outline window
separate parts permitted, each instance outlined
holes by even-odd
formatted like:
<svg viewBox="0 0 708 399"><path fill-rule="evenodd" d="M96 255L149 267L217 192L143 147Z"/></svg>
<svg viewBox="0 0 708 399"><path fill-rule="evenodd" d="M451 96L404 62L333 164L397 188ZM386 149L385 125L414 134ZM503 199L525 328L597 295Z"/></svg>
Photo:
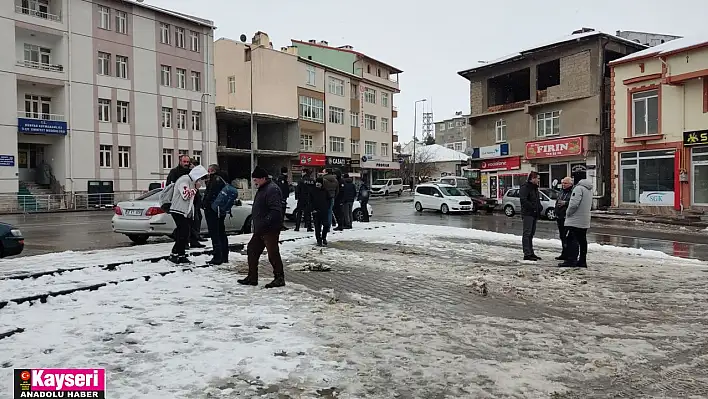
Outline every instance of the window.
<svg viewBox="0 0 708 399"><path fill-rule="evenodd" d="M376 130L376 116L368 114L365 114L364 119L365 125L365 129L370 130Z"/></svg>
<svg viewBox="0 0 708 399"><path fill-rule="evenodd" d="M170 25L164 23L160 23L160 33L161 43L170 45Z"/></svg>
<svg viewBox="0 0 708 399"><path fill-rule="evenodd" d="M461 152L463 151L463 146L461 142L457 142L455 143L454 144L454 148L452 148L456 151Z"/></svg>
<svg viewBox="0 0 708 399"><path fill-rule="evenodd" d="M345 110L341 108L329 106L329 122L331 123L340 124L344 125L344 114Z"/></svg>
<svg viewBox="0 0 708 399"><path fill-rule="evenodd" d="M651 90L632 94L632 119L633 123L632 136L642 136L659 134L659 114L658 110L659 106L658 90Z"/></svg>
<svg viewBox="0 0 708 399"><path fill-rule="evenodd" d="M316 99L309 97L304 96L300 96L300 117L305 120L323 123L324 121L324 104L322 100Z"/></svg>
<svg viewBox="0 0 708 399"><path fill-rule="evenodd" d="M191 51L198 52L200 51L200 37L199 33L194 31L190 31L190 36L191 48L190 46Z"/></svg>
<svg viewBox="0 0 708 399"><path fill-rule="evenodd" d="M128 57L122 56L116 56L116 77L126 79L128 78Z"/></svg>
<svg viewBox="0 0 708 399"><path fill-rule="evenodd" d="M376 142L369 141L365 141L365 155L369 156L371 155L372 156L376 154Z"/></svg>
<svg viewBox="0 0 708 399"><path fill-rule="evenodd" d="M375 104L376 104L376 91L372 89L368 88L365 88L364 95L364 101L368 103Z"/></svg>
<svg viewBox="0 0 708 399"><path fill-rule="evenodd" d="M192 130L197 131L201 131L201 112L196 111L192 111Z"/></svg>
<svg viewBox="0 0 708 399"><path fill-rule="evenodd" d="M124 101L117 101L117 106L116 110L117 120L118 123L129 123L129 103Z"/></svg>
<svg viewBox="0 0 708 399"><path fill-rule="evenodd" d="M111 120L110 118L111 100L105 99L98 99L98 118L99 122L110 122Z"/></svg>
<svg viewBox="0 0 708 399"><path fill-rule="evenodd" d="M381 151L380 155L383 157L385 157L389 155L389 144L387 143L381 143Z"/></svg>
<svg viewBox="0 0 708 399"><path fill-rule="evenodd" d="M177 129L184 130L188 129L187 128L187 110L179 109L178 108L177 118L177 122L176 120L177 125Z"/></svg>
<svg viewBox="0 0 708 399"><path fill-rule="evenodd" d="M376 75L377 77L381 77L381 69L379 68L377 68Z"/></svg>
<svg viewBox="0 0 708 399"><path fill-rule="evenodd" d="M110 76L110 65L111 55L107 53L102 52L98 52L98 73L99 75L103 75Z"/></svg>
<svg viewBox="0 0 708 399"><path fill-rule="evenodd" d="M444 121L443 124L442 122L439 126L439 130L441 131L445 131L446 130Z"/></svg>
<svg viewBox="0 0 708 399"><path fill-rule="evenodd" d="M28 118L48 120L52 120L51 109L51 98L36 95L26 94L25 97L25 117Z"/></svg>
<svg viewBox="0 0 708 399"><path fill-rule="evenodd" d="M191 71L192 90L195 91L201 91L201 76L200 72Z"/></svg>
<svg viewBox="0 0 708 399"><path fill-rule="evenodd" d="M171 67L169 66L162 65L161 68L161 85L163 86L170 87L171 85Z"/></svg>
<svg viewBox="0 0 708 399"><path fill-rule="evenodd" d="M163 149L162 158L162 165L163 169L171 169L172 167L172 161L173 155L174 153L172 149Z"/></svg>
<svg viewBox="0 0 708 399"><path fill-rule="evenodd" d="M123 34L127 34L127 13L125 12L116 10L116 15L115 19L116 23L116 31L119 33Z"/></svg>
<svg viewBox="0 0 708 399"><path fill-rule="evenodd" d="M228 89L230 94L234 94L236 91L236 85L235 76L229 76L228 79Z"/></svg>
<svg viewBox="0 0 708 399"><path fill-rule="evenodd" d="M193 155L192 158L196 160L200 165L201 163L201 161L202 151L192 151Z"/></svg>
<svg viewBox="0 0 708 399"><path fill-rule="evenodd" d="M103 6L98 5L99 21L99 28L107 30L110 30L110 8Z"/></svg>
<svg viewBox="0 0 708 399"><path fill-rule="evenodd" d="M344 145L345 139L342 137L329 136L329 138L330 152L337 153L344 153L345 151L345 147Z"/></svg>
<svg viewBox="0 0 708 399"><path fill-rule="evenodd" d="M350 114L350 123L352 127L359 127L359 113L354 111L351 111Z"/></svg>
<svg viewBox="0 0 708 399"><path fill-rule="evenodd" d="M175 28L175 43L176 47L183 48L185 48L185 32L184 28L176 27Z"/></svg>
<svg viewBox="0 0 708 399"><path fill-rule="evenodd" d="M691 180L692 186L692 203L695 205L708 205L708 147L704 146L702 147L693 147L691 151L692 157L692 176Z"/></svg>
<svg viewBox="0 0 708 399"><path fill-rule="evenodd" d="M47 48L29 44L24 44L24 55L25 65L31 67L38 68L47 67L51 65L51 50Z"/></svg>
<svg viewBox="0 0 708 399"><path fill-rule="evenodd" d="M495 130L496 134L496 141L497 143L506 142L507 138L507 131L506 133L507 128L506 121L502 119L501 119L496 122Z"/></svg>
<svg viewBox="0 0 708 399"><path fill-rule="evenodd" d="M180 157L184 155L184 156L188 156L188 150L178 150L178 157Z"/></svg>
<svg viewBox="0 0 708 399"><path fill-rule="evenodd" d="M186 70L181 68L176 68L177 88L184 89L186 89Z"/></svg>
<svg viewBox="0 0 708 399"><path fill-rule="evenodd" d="M351 153L354 154L359 154L360 152L360 142L361 141L352 139L351 142Z"/></svg>
<svg viewBox="0 0 708 399"><path fill-rule="evenodd" d="M303 151L312 151L313 149L313 135L301 134L300 137L300 150Z"/></svg>
<svg viewBox="0 0 708 399"><path fill-rule="evenodd" d="M112 153L112 146L108 145L100 145L99 160L100 167L109 168L111 167Z"/></svg>
<svg viewBox="0 0 708 399"><path fill-rule="evenodd" d="M306 81L307 85L315 86L316 84L316 71L314 66L309 66L308 64L306 74L307 72Z"/></svg>
<svg viewBox="0 0 708 399"><path fill-rule="evenodd" d="M118 155L118 163L119 168L130 168L130 147L124 146L119 146Z"/></svg>
<svg viewBox="0 0 708 399"><path fill-rule="evenodd" d="M389 94L387 93L382 92L381 95L381 105L385 107L388 107L389 105Z"/></svg>
<svg viewBox="0 0 708 399"><path fill-rule="evenodd" d="M352 83L350 92L351 91L350 95L352 99L357 99L358 97L358 85Z"/></svg>
<svg viewBox="0 0 708 399"><path fill-rule="evenodd" d="M381 121L381 131L384 132L388 132L388 128L389 120L388 118L383 118L382 116Z"/></svg>
<svg viewBox="0 0 708 399"><path fill-rule="evenodd" d="M172 126L172 108L164 107L162 107L162 127L167 128L171 128Z"/></svg>
<svg viewBox="0 0 708 399"><path fill-rule="evenodd" d="M545 137L557 135L560 133L560 111L554 111L552 112L541 113L536 116L537 126L537 137Z"/></svg>
<svg viewBox="0 0 708 399"><path fill-rule="evenodd" d="M343 96L344 96L344 81L340 79L332 77L330 77L329 80L329 92L336 95Z"/></svg>
<svg viewBox="0 0 708 399"><path fill-rule="evenodd" d="M620 179L621 201L627 203L649 204L659 206L674 206L674 164L675 150L649 150L651 151L627 152L620 153Z"/></svg>

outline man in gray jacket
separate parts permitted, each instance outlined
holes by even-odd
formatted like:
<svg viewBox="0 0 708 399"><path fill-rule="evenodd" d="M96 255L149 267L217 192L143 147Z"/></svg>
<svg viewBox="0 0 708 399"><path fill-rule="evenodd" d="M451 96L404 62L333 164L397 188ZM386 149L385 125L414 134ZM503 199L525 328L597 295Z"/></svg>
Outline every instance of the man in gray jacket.
<svg viewBox="0 0 708 399"><path fill-rule="evenodd" d="M585 172L575 172L574 177L576 184L573 189L566 213L565 226L568 230L567 257L565 261L558 266L563 267L587 267L586 261L587 253L587 230L589 229L591 221L591 210L593 199L593 186L592 181L586 178Z"/></svg>

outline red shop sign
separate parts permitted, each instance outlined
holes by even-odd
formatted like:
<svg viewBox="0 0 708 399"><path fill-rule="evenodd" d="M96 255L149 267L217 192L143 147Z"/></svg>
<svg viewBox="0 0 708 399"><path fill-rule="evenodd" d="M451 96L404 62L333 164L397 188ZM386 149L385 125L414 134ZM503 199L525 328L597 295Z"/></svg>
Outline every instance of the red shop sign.
<svg viewBox="0 0 708 399"><path fill-rule="evenodd" d="M572 137L568 138L564 138L526 143L526 159L550 158L554 157L573 156L581 155L583 151L583 137Z"/></svg>
<svg viewBox="0 0 708 399"><path fill-rule="evenodd" d="M305 166L324 166L326 163L326 156L323 154L305 153L301 153L299 156L300 165Z"/></svg>
<svg viewBox="0 0 708 399"><path fill-rule="evenodd" d="M499 170L503 171L508 170L520 169L521 165L521 156L515 156L513 157L503 158L487 160L482 161L480 169L484 171Z"/></svg>

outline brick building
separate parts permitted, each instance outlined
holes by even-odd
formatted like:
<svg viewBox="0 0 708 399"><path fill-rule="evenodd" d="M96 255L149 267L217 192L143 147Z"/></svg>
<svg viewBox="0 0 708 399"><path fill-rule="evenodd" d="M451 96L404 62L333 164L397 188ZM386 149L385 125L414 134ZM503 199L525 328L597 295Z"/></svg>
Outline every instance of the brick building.
<svg viewBox="0 0 708 399"><path fill-rule="evenodd" d="M647 47L638 43L594 30L584 28L561 39L512 54L458 73L470 81L470 141L467 152L472 158L468 175L480 177L481 191L492 198L501 198L507 189L522 184L530 170L540 171L542 187L551 187L574 170L587 170L595 185L595 196L609 202L609 177L610 160L609 137L610 78L608 62Z"/></svg>
<svg viewBox="0 0 708 399"><path fill-rule="evenodd" d="M453 117L441 121L435 122L435 143L445 146L456 151L465 152L470 141L471 137L471 130L468 123L469 115L462 114L462 111L457 111Z"/></svg>

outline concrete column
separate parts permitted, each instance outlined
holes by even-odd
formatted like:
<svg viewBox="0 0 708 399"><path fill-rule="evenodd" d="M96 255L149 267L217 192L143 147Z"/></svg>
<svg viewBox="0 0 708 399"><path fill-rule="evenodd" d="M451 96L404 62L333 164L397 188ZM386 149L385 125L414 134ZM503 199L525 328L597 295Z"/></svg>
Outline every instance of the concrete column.
<svg viewBox="0 0 708 399"><path fill-rule="evenodd" d="M538 79L537 74L537 69L535 65L529 68L530 70L530 90L529 94L531 103L536 103L537 79Z"/></svg>

